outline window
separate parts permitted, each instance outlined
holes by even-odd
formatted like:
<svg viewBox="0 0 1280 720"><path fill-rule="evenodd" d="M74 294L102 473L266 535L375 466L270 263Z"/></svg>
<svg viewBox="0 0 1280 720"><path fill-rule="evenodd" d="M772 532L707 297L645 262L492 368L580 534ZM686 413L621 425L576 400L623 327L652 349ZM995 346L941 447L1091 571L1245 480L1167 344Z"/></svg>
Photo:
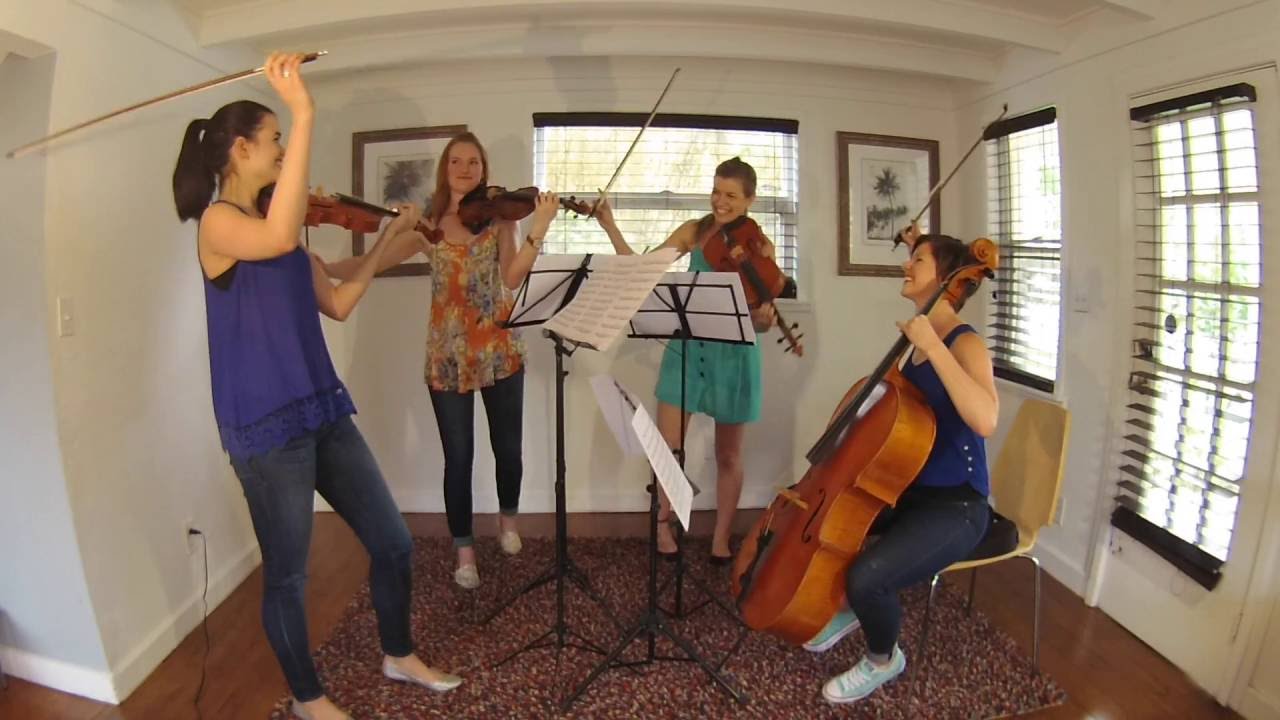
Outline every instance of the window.
<svg viewBox="0 0 1280 720"><path fill-rule="evenodd" d="M1228 553L1247 456L1254 406L1261 306L1261 246L1259 173L1256 152L1252 85L1236 85L1132 109L1135 159L1136 224L1134 326L1127 418L1113 524L1150 546L1205 586L1213 588Z"/></svg>
<svg viewBox="0 0 1280 720"><path fill-rule="evenodd" d="M1056 110L1051 108L993 124L986 132L988 189L988 235L1000 246L1000 267L995 280L995 301L990 305L989 334L996 376L1051 393L1057 380L1061 286L1060 277L1062 240L1060 167Z"/></svg>
<svg viewBox="0 0 1280 720"><path fill-rule="evenodd" d="M756 200L749 212L776 246L779 267L794 280L797 267L797 125L796 121L733 117L659 114L643 135L609 192L617 223L628 243L639 252L659 246L681 223L707 214L715 166L737 155L754 167L757 175ZM606 186L648 115L644 114L614 113L535 113L535 182L538 186L591 201ZM556 221L545 241L548 251L558 253L613 253L612 245L594 220L573 222Z"/></svg>

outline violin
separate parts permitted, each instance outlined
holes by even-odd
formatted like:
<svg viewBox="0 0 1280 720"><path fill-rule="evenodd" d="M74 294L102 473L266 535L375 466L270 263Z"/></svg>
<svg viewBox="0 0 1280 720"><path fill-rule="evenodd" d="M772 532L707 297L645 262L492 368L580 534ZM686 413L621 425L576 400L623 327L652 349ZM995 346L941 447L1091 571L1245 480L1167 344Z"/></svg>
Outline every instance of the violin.
<svg viewBox="0 0 1280 720"><path fill-rule="evenodd" d="M475 233L495 220L517 221L529 216L534 211L540 190L536 187L532 186L510 190L500 186L478 186L459 201L458 215L460 222ZM595 210L592 205L571 196L567 198L559 198L560 207L580 215L587 216Z"/></svg>
<svg viewBox="0 0 1280 720"><path fill-rule="evenodd" d="M936 435L936 418L922 393L900 373L899 365L911 342L902 334L872 374L854 384L837 407L824 433L806 456L812 465L798 483L780 491L751 529L735 559L731 585L745 624L800 645L817 634L836 612L844 596L844 574L859 553L875 518L884 509L894 505L928 460ZM999 259L996 244L982 237L971 244L968 262L945 279L920 312L925 315L945 294L956 307L975 292L984 277L991 277Z"/></svg>
<svg viewBox="0 0 1280 720"><path fill-rule="evenodd" d="M309 227L332 225L363 233L377 232L385 218L399 216L398 210L377 205L352 196L340 193L324 194L322 189L319 193L309 193L307 211L302 224ZM436 244L444 238L440 228L429 228L421 219L413 229L422 233L429 243ZM258 210L265 218L274 190L275 185L268 185L260 194L258 200Z"/></svg>
<svg viewBox="0 0 1280 720"><path fill-rule="evenodd" d="M773 259L764 253L768 241L758 224L751 218L744 215L724 225L719 232L712 233L703 243L702 252L708 263L717 271L738 273L742 278L748 305L754 308L784 295L791 281L781 270ZM776 341L780 344L786 342L785 352L793 352L798 356L803 356L802 333L797 333L798 323L788 324L775 305L775 313L783 336Z"/></svg>

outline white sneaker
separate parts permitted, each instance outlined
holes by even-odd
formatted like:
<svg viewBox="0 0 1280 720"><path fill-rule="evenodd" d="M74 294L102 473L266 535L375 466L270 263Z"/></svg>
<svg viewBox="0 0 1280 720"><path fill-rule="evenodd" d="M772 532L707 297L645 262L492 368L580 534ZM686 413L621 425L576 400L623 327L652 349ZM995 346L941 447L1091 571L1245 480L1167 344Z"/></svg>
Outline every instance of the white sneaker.
<svg viewBox="0 0 1280 720"><path fill-rule="evenodd" d="M520 537L516 531L502 531L499 539L501 548L505 554L512 556L516 555L522 550L522 542Z"/></svg>
<svg viewBox="0 0 1280 720"><path fill-rule="evenodd" d="M480 583L477 567L473 564L467 564L457 568L454 575L456 583L461 587L468 590L477 588Z"/></svg>
<svg viewBox="0 0 1280 720"><path fill-rule="evenodd" d="M834 677L825 684L823 690L824 699L833 704L848 703L864 698L886 683L901 675L906 666L905 657L899 648L895 646L888 665L882 667L872 662L865 656L849 670Z"/></svg>

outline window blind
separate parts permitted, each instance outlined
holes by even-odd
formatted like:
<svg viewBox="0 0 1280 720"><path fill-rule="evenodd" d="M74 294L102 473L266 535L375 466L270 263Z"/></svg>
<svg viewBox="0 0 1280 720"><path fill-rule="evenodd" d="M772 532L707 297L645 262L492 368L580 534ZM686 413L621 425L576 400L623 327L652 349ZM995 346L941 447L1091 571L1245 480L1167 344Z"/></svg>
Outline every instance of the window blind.
<svg viewBox="0 0 1280 720"><path fill-rule="evenodd" d="M1230 545L1249 446L1257 369L1261 306L1261 200L1254 120L1254 87L1238 84L1131 109L1136 207L1135 292L1132 314L1132 366L1113 523L1149 546L1207 588L1216 585Z"/></svg>
<svg viewBox="0 0 1280 720"><path fill-rule="evenodd" d="M989 306L989 339L996 376L1051 393L1057 380L1061 286L1061 252L1062 248L1060 167L1056 110L1050 108L993 124L986 132L988 195L988 235L1000 246L1000 269L996 276L994 300Z"/></svg>
<svg viewBox="0 0 1280 720"><path fill-rule="evenodd" d="M742 117L658 114L644 134L611 189L610 200L618 225L628 243L639 252L660 245L682 223L706 214L716 165L736 155L752 165L757 175L756 199L749 212L776 246L778 264L786 274L795 279L798 266L797 222L798 202L797 121ZM534 115L535 181L538 186L591 201L605 187L648 115L636 113L539 113ZM544 241L550 253L610 253L614 251L605 233L593 221L556 221Z"/></svg>

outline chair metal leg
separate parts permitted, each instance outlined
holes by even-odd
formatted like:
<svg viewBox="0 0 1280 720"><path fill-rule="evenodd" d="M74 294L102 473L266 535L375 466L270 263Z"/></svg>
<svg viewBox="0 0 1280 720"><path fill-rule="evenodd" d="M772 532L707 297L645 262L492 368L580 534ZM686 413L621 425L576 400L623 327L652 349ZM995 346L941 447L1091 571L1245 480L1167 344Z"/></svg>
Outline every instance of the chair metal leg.
<svg viewBox="0 0 1280 720"><path fill-rule="evenodd" d="M920 669L926 663L928 648L928 639L931 620L931 615L936 593L941 577L940 573L934 575L930 583L929 592L919 645L916 653L917 657L912 659L912 669L909 682L907 701L908 712L913 705L914 695L917 679Z"/></svg>
<svg viewBox="0 0 1280 720"><path fill-rule="evenodd" d="M966 608L966 613L968 617L972 617L973 604L975 595L976 581L978 567L971 568L968 597Z"/></svg>
<svg viewBox="0 0 1280 720"><path fill-rule="evenodd" d="M1040 618L1041 592L1041 566L1039 560L1033 555L1028 554L1021 556L1028 559L1034 566L1034 590L1033 613L1033 670L1039 674L1039 660Z"/></svg>

